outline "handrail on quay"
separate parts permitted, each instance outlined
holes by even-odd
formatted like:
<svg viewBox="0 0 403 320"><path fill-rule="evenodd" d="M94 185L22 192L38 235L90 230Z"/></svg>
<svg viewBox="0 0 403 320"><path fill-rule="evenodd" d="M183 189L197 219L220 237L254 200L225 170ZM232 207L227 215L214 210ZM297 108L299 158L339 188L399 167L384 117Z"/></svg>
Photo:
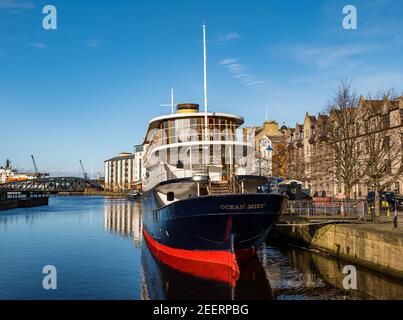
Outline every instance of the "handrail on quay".
<svg viewBox="0 0 403 320"><path fill-rule="evenodd" d="M367 201L363 200L332 199L331 199L327 200L296 200L288 201L287 208L283 214L283 215L287 215L292 219L293 217L311 220L326 219L353 219L366 221L366 217L369 207Z"/></svg>

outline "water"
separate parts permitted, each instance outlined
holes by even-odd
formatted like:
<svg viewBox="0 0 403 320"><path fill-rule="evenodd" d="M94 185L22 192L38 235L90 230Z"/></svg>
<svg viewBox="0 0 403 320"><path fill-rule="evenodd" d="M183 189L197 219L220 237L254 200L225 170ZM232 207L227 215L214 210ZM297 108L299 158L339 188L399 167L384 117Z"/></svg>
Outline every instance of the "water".
<svg viewBox="0 0 403 320"><path fill-rule="evenodd" d="M362 268L358 269L358 291L345 291L342 286L342 268L348 263L339 261L287 245L272 242L261 248L258 257L241 266L241 275L234 289L224 284L196 278L180 273L157 262L152 256L142 238L141 229L141 204L123 199L83 196L55 196L50 199L49 206L0 212L0 299L221 299L403 299L403 284L396 279L387 277ZM47 265L54 265L57 269L57 290L44 290L42 284L43 277L42 268Z"/></svg>

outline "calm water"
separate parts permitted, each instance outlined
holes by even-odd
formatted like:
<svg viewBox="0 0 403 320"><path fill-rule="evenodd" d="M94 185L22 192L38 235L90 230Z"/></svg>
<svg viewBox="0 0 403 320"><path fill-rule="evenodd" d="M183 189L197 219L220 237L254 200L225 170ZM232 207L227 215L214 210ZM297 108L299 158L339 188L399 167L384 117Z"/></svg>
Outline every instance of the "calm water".
<svg viewBox="0 0 403 320"><path fill-rule="evenodd" d="M403 299L403 284L397 280L359 268L358 273L358 290L352 292L342 290L343 268L346 263L283 244L269 243L260 250L259 257L241 266L241 275L235 288L222 284L196 278L180 273L157 262L143 242L141 232L141 204L120 199L97 197L72 197L57 196L50 198L50 206L0 212L0 299L189 299L193 298L224 299ZM42 268L46 265L54 265L57 269L58 289L45 291L42 286L43 275Z"/></svg>

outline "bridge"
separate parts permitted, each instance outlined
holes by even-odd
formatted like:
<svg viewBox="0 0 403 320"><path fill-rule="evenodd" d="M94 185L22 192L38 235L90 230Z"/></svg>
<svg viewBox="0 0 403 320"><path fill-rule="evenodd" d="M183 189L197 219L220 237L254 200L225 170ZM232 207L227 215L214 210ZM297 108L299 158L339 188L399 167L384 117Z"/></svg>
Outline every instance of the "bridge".
<svg viewBox="0 0 403 320"><path fill-rule="evenodd" d="M47 193L70 192L83 192L87 189L94 189L101 190L102 188L101 186L86 179L75 177L50 177L48 178L42 178L29 180L9 182L8 183L0 184L0 191L9 192L42 192Z"/></svg>

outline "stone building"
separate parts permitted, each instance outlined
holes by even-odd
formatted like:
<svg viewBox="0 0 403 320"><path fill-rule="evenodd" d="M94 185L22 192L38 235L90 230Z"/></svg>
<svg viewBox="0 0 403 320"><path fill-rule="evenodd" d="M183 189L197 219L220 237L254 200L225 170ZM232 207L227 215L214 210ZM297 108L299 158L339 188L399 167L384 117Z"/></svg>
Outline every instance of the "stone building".
<svg viewBox="0 0 403 320"><path fill-rule="evenodd" d="M303 124L296 124L295 129L288 129L284 151L286 160L285 171L286 178L299 180L303 183L303 187L310 190L311 195L317 195L336 196L345 192L344 186L336 176L338 170L324 170L323 162L327 155L332 152L329 142L329 134L327 124L332 121L335 121L332 116L320 114L316 116L310 115L307 112ZM367 100L363 97L361 97L358 104L358 112L361 111L365 103L371 105L377 117L382 117L384 122L383 131L387 131L388 135L397 135L400 142L393 147L402 150L401 138L403 122L403 96L393 100ZM352 187L351 194L352 198L365 198L371 189L364 177ZM396 191L403 195L403 177L401 176L393 184L387 187L387 190ZM362 139L363 132L359 130L365 123L372 120L362 118L359 123L354 124L352 130L356 130L357 134L357 139ZM397 172L400 162L394 164L390 171L391 175ZM366 157L364 149L362 157Z"/></svg>
<svg viewBox="0 0 403 320"><path fill-rule="evenodd" d="M284 124L280 129L278 122L266 120L262 126L243 128L245 134L250 134L253 130L255 133L255 148L257 163L255 174L260 174L265 176L282 177L284 176L285 169L284 156L284 150L286 138L290 133L290 130Z"/></svg>

